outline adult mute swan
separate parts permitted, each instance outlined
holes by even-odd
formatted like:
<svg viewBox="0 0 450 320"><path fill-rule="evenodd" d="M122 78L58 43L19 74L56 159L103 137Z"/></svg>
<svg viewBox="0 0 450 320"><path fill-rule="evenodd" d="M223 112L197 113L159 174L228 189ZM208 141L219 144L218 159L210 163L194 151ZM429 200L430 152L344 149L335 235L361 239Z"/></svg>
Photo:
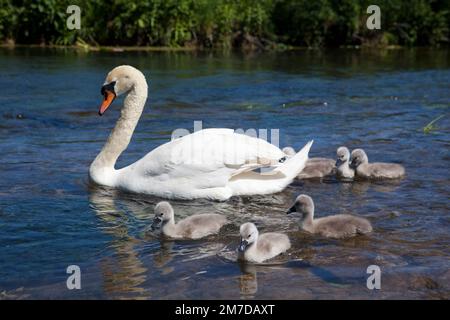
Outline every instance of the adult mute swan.
<svg viewBox="0 0 450 320"><path fill-rule="evenodd" d="M147 97L147 83L144 75L134 67L123 65L115 68L108 74L101 90L104 98L98 113L102 116L116 97L122 94L126 94L120 116L105 145L90 166L89 174L92 181L98 184L113 187L132 192L148 194L170 199L176 198L184 199L207 198L217 200L226 200L234 195L268 194L282 191L304 168L313 141L308 142L301 151L288 159L280 149L264 140L236 133L231 129L204 129L171 141L156 148L135 163L120 169L115 169L115 164L119 156L127 147L143 110ZM263 173L257 173L254 169L259 169Z"/></svg>

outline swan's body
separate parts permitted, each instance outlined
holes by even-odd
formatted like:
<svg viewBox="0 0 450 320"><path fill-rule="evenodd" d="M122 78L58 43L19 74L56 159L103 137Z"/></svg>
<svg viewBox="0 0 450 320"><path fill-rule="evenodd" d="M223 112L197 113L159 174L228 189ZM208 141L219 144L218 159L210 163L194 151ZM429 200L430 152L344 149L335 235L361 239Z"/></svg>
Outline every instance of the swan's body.
<svg viewBox="0 0 450 320"><path fill-rule="evenodd" d="M298 174L297 179L313 179L322 178L326 176L333 175L336 169L335 164L335 160L327 158L313 157L314 158L309 158L305 165L304 169ZM286 147L281 150L287 155L292 156L296 154L295 150L291 147Z"/></svg>
<svg viewBox="0 0 450 320"><path fill-rule="evenodd" d="M260 235L256 227L253 223L246 223L240 226L240 231L241 241L238 250L238 259L244 261L260 263L272 258L288 250L291 246L289 238L285 234L269 232Z"/></svg>
<svg viewBox="0 0 450 320"><path fill-rule="evenodd" d="M348 180L353 179L355 175L355 171L350 165L350 160L351 158L349 149L343 146L337 149L336 171L336 175L339 179L343 179Z"/></svg>
<svg viewBox="0 0 450 320"><path fill-rule="evenodd" d="M166 198L181 198L185 199L204 198L225 200L234 195L268 194L282 191L298 174L305 166L312 141L307 144L301 151L286 161L284 153L277 147L264 140L236 133L231 129L209 129L201 130L166 143L153 150L136 162L124 168L116 170L114 166L121 153L126 149L143 110L147 96L147 85L144 75L138 70L130 66L121 66L112 70L108 75L102 91L106 97L99 113L103 113L113 101L116 95L127 93L120 117L105 145L90 167L90 177L95 183L134 192L154 195ZM261 174L252 171L264 167L271 167L271 171Z"/></svg>
<svg viewBox="0 0 450 320"><path fill-rule="evenodd" d="M293 206L289 209L288 214L292 212L298 212L302 213L302 218L300 224L301 228L306 231L313 234L318 234L325 237L334 238L344 238L354 236L360 234L365 234L372 231L372 227L369 221L364 218L346 214L341 214L315 219L314 218L314 204L312 198L306 195L299 195L297 198Z"/></svg>
<svg viewBox="0 0 450 320"><path fill-rule="evenodd" d="M162 233L166 236L177 239L197 239L205 237L212 234L218 233L222 226L226 224L227 220L224 216L217 214L196 214L181 220L177 223L175 223L174 212L172 206L167 202L161 202L156 205L154 222L152 225L152 229L159 228L162 224Z"/></svg>
<svg viewBox="0 0 450 320"><path fill-rule="evenodd" d="M352 165L355 169L357 177L365 179L372 179L376 180L381 179L397 179L401 178L405 175L405 171L404 167L398 164L392 163L369 163L368 158L364 150L360 149L356 149L352 151L351 157L352 161Z"/></svg>

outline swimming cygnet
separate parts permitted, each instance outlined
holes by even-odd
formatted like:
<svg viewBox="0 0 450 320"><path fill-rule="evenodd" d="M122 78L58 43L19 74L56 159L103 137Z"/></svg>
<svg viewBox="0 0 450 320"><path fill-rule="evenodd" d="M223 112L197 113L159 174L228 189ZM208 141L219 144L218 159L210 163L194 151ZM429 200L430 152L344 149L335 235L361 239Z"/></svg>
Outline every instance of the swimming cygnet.
<svg viewBox="0 0 450 320"><path fill-rule="evenodd" d="M300 179L304 179L321 178L330 175L334 173L336 168L335 165L335 161L332 159L317 157L309 158L306 163L304 168L301 173L296 177ZM296 154L295 150L291 147L286 147L281 150L288 156L292 156Z"/></svg>
<svg viewBox="0 0 450 320"><path fill-rule="evenodd" d="M336 170L336 174L338 178L345 179L351 179L353 178L355 174L355 170L350 166L350 152L348 148L344 146L342 146L337 149L337 159L335 164L337 169Z"/></svg>
<svg viewBox="0 0 450 320"><path fill-rule="evenodd" d="M334 238L342 238L354 236L358 234L364 234L372 231L372 227L369 221L364 218L346 214L341 214L315 219L314 218L314 203L311 197L302 194L297 197L293 206L289 209L287 213L297 212L302 213L301 224L301 228L306 231L314 234L318 234L325 237Z"/></svg>
<svg viewBox="0 0 450 320"><path fill-rule="evenodd" d="M198 214L190 216L176 223L174 217L174 211L170 203L163 201L165 202L159 202L155 207L155 217L151 229L161 228L164 235L174 238L193 239L198 239L218 232L223 225L227 223L227 219L223 216L218 214Z"/></svg>
<svg viewBox="0 0 450 320"><path fill-rule="evenodd" d="M404 167L398 164L390 163L369 163L368 158L366 154L363 149L354 149L351 154L351 166L355 168L357 177L368 179L395 179L400 178L405 175L405 171Z"/></svg>
<svg viewBox="0 0 450 320"><path fill-rule="evenodd" d="M282 150L286 155L291 156L295 155L296 153L295 149L289 146L288 147L284 147Z"/></svg>
<svg viewBox="0 0 450 320"><path fill-rule="evenodd" d="M265 233L260 235L256 227L253 223L244 223L240 228L240 232L241 240L238 249L238 259L240 260L259 263L272 258L288 250L291 246L289 238L285 234L275 233Z"/></svg>

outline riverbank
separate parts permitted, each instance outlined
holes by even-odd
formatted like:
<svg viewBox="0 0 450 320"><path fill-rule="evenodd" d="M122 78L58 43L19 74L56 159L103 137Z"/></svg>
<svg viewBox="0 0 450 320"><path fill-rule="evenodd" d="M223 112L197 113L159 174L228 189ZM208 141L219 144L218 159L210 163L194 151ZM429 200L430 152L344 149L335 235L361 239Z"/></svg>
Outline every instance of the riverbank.
<svg viewBox="0 0 450 320"><path fill-rule="evenodd" d="M69 49L98 52L134 52L138 51L157 52L186 52L199 51L208 52L213 51L217 52L238 51L291 51L314 50L350 49L385 50L396 50L422 48L432 48L430 47L415 47L395 45L376 46L362 45L345 45L337 47L324 47L320 48L316 47L298 46L294 46L279 44L276 48L254 49L255 50L238 48L208 48L193 46L180 46L176 47L164 46L100 46L90 45L86 43L80 43L72 45L39 44L26 44L4 43L0 43L0 48L8 48L12 49L17 48L32 48L55 49Z"/></svg>

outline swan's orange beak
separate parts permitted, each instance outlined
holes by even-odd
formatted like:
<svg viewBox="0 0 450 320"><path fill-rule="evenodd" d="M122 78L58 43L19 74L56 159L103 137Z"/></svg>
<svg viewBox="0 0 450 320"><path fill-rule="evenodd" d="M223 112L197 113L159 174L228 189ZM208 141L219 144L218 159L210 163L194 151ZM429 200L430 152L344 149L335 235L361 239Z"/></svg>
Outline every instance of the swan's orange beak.
<svg viewBox="0 0 450 320"><path fill-rule="evenodd" d="M106 110L112 103L116 97L116 94L113 92L108 90L104 90L104 99L100 107L99 112L99 114L101 117Z"/></svg>

